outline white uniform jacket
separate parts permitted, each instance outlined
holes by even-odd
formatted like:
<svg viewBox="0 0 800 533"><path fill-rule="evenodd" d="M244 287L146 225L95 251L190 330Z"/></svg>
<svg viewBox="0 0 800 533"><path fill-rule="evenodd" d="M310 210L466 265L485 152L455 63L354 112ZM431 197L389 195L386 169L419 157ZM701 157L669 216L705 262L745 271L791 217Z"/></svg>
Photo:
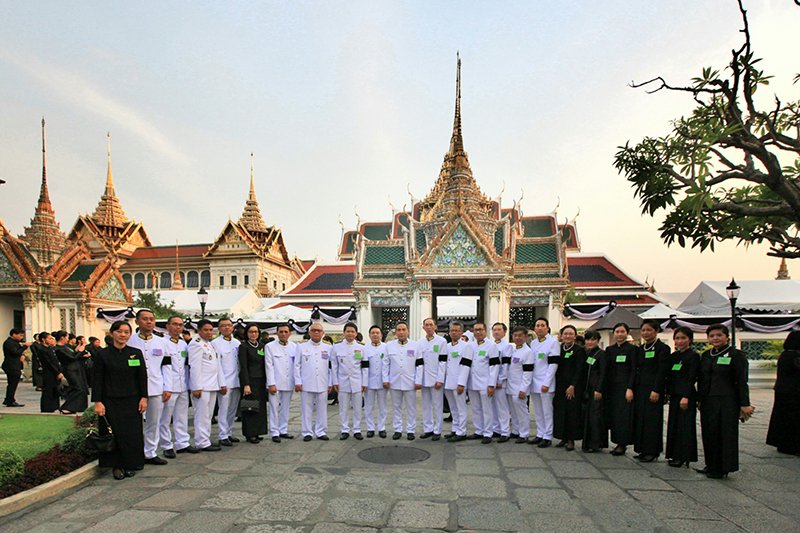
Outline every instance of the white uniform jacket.
<svg viewBox="0 0 800 533"><path fill-rule="evenodd" d="M188 347L184 340L179 338L174 340L170 338L166 341L167 356L169 359L169 364L164 364L164 390L173 393L181 393L188 390L187 379L188 357Z"/></svg>
<svg viewBox="0 0 800 533"><path fill-rule="evenodd" d="M455 345L448 343L446 346L447 353L446 372L444 384L444 388L448 390L455 390L459 385L466 387L468 383L470 367L462 363L465 354L471 362L472 347L471 344L459 339Z"/></svg>
<svg viewBox="0 0 800 533"><path fill-rule="evenodd" d="M226 385L230 388L240 388L239 373L238 349L241 344L239 340L232 337L226 339L222 336L217 336L212 342L219 356Z"/></svg>
<svg viewBox="0 0 800 533"><path fill-rule="evenodd" d="M366 386L368 380L369 366L369 360L365 357L363 345L357 342L347 343L347 341L343 341L333 346L333 356L331 359L331 372L333 385L339 385L339 392L361 392L362 386Z"/></svg>
<svg viewBox="0 0 800 533"><path fill-rule="evenodd" d="M555 337L551 335L547 335L541 342L536 338L531 342L530 347L535 359L534 365L534 371L531 389L532 393L541 393L541 387L546 386L550 388L549 392L555 392L555 378L560 356L560 345Z"/></svg>
<svg viewBox="0 0 800 533"><path fill-rule="evenodd" d="M527 395L531 386L533 376L534 364L534 355L530 348L524 343L518 350L512 343L511 350L510 362L508 366L507 381L505 388L507 395L518 396L519 392L523 392Z"/></svg>
<svg viewBox="0 0 800 533"><path fill-rule="evenodd" d="M497 383L497 378L501 362L497 346L492 340L484 339L483 343L479 345L477 341L471 342L472 353L464 355L462 364L470 367L468 388L472 390L485 390L489 387L495 387Z"/></svg>
<svg viewBox="0 0 800 533"><path fill-rule="evenodd" d="M226 385L219 357L211 341L206 341L198 337L190 342L188 346L190 370L190 378L192 390L213 391L217 391L222 387Z"/></svg>
<svg viewBox="0 0 800 533"><path fill-rule="evenodd" d="M161 395L164 390L165 374L169 373L171 369L165 368L170 364L168 359L166 363L164 358L167 354L167 342L164 338L157 335L151 335L147 339L143 339L141 335L137 333L131 336L127 344L142 351L147 369L148 383L148 396L154 396Z"/></svg>
<svg viewBox="0 0 800 533"><path fill-rule="evenodd" d="M364 351L365 357L369 362L367 385L369 389L383 389L383 372L386 350L386 344L382 342L377 346L373 346L371 342L364 346Z"/></svg>
<svg viewBox="0 0 800 533"><path fill-rule="evenodd" d="M422 374L423 360L419 348L415 342L409 340L404 345L395 339L386 344L386 355L383 368L383 380L390 383L390 388L396 390L414 390L416 385L422 385Z"/></svg>
<svg viewBox="0 0 800 533"><path fill-rule="evenodd" d="M501 365L498 374L498 383L505 384L507 379L508 365L510 364L511 356L514 350L514 345L505 339L501 339L500 342L494 341L498 348L498 352L501 359Z"/></svg>
<svg viewBox="0 0 800 533"><path fill-rule="evenodd" d="M434 335L430 341L425 336L416 342L422 354L423 360L423 374L422 385L425 387L433 387L437 382L444 383L445 377L447 358L447 340L438 335Z"/></svg>
<svg viewBox="0 0 800 533"><path fill-rule="evenodd" d="M298 345L290 340L284 346L280 341L276 340L269 343L265 346L266 353L265 362L266 382L267 386L275 386L278 391L293 391L295 383L294 378L295 364L298 351Z"/></svg>
<svg viewBox="0 0 800 533"><path fill-rule="evenodd" d="M299 345L295 363L294 377L296 385L302 385L304 392L318 393L326 392L331 384L330 371L333 346L323 341L316 343L310 340Z"/></svg>

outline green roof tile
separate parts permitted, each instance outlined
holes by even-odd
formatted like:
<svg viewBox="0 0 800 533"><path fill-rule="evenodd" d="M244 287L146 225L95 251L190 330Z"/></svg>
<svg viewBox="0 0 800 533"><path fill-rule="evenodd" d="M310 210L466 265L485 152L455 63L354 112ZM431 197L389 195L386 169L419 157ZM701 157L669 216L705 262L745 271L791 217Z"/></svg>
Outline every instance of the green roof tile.
<svg viewBox="0 0 800 533"><path fill-rule="evenodd" d="M97 265L90 265L82 264L78 266L68 278L67 281L84 281L88 280L92 273L95 269Z"/></svg>
<svg viewBox="0 0 800 533"><path fill-rule="evenodd" d="M418 254L422 254L427 246L426 239L424 231L420 229L416 229L415 235L416 247Z"/></svg>
<svg viewBox="0 0 800 533"><path fill-rule="evenodd" d="M404 264L405 260L404 251L402 246L367 246L365 253L365 264L368 265L393 264Z"/></svg>
<svg viewBox="0 0 800 533"><path fill-rule="evenodd" d="M516 245L516 262L521 264L544 263L557 263L558 257L556 247L554 243L525 243Z"/></svg>
<svg viewBox="0 0 800 533"><path fill-rule="evenodd" d="M364 237L371 240L386 240L390 239L391 235L391 224L382 224L378 225L367 225L363 227L364 233Z"/></svg>
<svg viewBox="0 0 800 533"><path fill-rule="evenodd" d="M503 251L505 247L505 243L503 227L502 226L497 228L494 237L494 243L497 255L502 255Z"/></svg>
<svg viewBox="0 0 800 533"><path fill-rule="evenodd" d="M550 236L554 234L552 219L548 218L536 219L523 220L522 222L524 233L524 237L528 238L533 237L543 237Z"/></svg>

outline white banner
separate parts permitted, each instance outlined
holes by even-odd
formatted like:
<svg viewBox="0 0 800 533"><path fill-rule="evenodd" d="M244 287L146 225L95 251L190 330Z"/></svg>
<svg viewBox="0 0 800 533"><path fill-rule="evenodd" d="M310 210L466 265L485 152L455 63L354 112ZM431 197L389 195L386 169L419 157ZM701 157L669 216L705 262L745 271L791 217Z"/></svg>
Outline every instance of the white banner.
<svg viewBox="0 0 800 533"><path fill-rule="evenodd" d="M608 304L593 312L586 313L575 310L570 304L565 304L565 311L568 311L569 315L581 320L596 320L606 315L617 306L616 302L610 301Z"/></svg>
<svg viewBox="0 0 800 533"><path fill-rule="evenodd" d="M129 307L129 308L122 310L114 310L106 311L101 308L97 308L97 317L105 320L109 323L113 323L121 320L125 320L134 317L133 309Z"/></svg>

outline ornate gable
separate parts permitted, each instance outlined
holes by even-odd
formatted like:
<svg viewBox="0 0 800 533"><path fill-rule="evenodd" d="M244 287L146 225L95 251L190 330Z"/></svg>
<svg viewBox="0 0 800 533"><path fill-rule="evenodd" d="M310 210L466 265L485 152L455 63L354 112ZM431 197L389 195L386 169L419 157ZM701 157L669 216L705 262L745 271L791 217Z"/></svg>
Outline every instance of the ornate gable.
<svg viewBox="0 0 800 533"><path fill-rule="evenodd" d="M2 248L0 248L0 284L15 284L21 282L22 278L17 270L3 252Z"/></svg>
<svg viewBox="0 0 800 533"><path fill-rule="evenodd" d="M23 242L9 233L0 220L0 284L29 284L34 283L41 270L35 258L27 249Z"/></svg>
<svg viewBox="0 0 800 533"><path fill-rule="evenodd" d="M95 295L98 299L122 302L129 302L129 297L127 291L126 291L122 282L117 275L111 275L104 285L97 290Z"/></svg>
<svg viewBox="0 0 800 533"><path fill-rule="evenodd" d="M464 229L462 225L458 224L448 240L435 250L430 265L437 267L462 267L487 266L489 261L479 245L474 241Z"/></svg>

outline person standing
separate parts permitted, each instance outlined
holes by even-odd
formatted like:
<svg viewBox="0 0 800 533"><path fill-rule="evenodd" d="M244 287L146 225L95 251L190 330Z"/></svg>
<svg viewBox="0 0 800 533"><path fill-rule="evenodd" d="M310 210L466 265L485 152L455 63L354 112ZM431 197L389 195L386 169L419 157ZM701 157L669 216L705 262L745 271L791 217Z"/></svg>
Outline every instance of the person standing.
<svg viewBox="0 0 800 533"><path fill-rule="evenodd" d="M534 333L536 338L531 342L530 347L534 355L534 370L531 389L537 429L537 436L528 443L542 448L548 447L552 444L553 434L553 399L555 387L555 377L559 365L561 349L557 339L550 334L549 320L540 316L534 323Z"/></svg>
<svg viewBox="0 0 800 533"><path fill-rule="evenodd" d="M194 429L195 447L202 451L221 451L220 445L211 443L211 420L216 402L218 393L224 396L228 390L225 383L224 376L219 357L212 343L213 333L213 323L206 319L201 319L197 324L198 337L188 344L190 376L194 409Z"/></svg>
<svg viewBox="0 0 800 533"><path fill-rule="evenodd" d="M155 465L166 465L167 461L157 455L158 446L160 438L160 423L164 406L171 397L171 393L164 388L165 376L171 375L170 359L165 359L168 351L167 342L164 338L154 334L155 324L155 315L150 309L139 309L136 314L135 321L139 332L132 336L128 342L133 347L137 348L143 353L147 368L148 378L148 399L144 425L144 447L145 463Z"/></svg>
<svg viewBox="0 0 800 533"><path fill-rule="evenodd" d="M409 330L407 322L401 322L396 323L395 330L396 339L387 343L383 371L384 388L389 389L391 395L393 407L393 426L394 432L392 437L395 441L401 438L403 426L403 412L405 407L407 440L414 440L416 428L416 390L422 389L422 372L423 360L418 346L413 341L409 341Z"/></svg>
<svg viewBox="0 0 800 533"><path fill-rule="evenodd" d="M295 365L298 354L298 345L290 340L291 330L289 324L280 324L277 329L278 340L267 343L265 363L266 381L269 393L269 425L272 442L280 443L282 438L292 439L293 435L288 433L289 410L295 385L294 380Z"/></svg>
<svg viewBox="0 0 800 533"><path fill-rule="evenodd" d="M6 392L3 404L8 407L24 407L24 404L17 403L15 396L18 385L21 379L24 360L24 350L32 344L24 341L25 334L23 329L12 328L9 333L9 337L3 342L3 353L4 357L2 365L2 369L5 373L7 377L7 383Z"/></svg>
<svg viewBox="0 0 800 533"><path fill-rule="evenodd" d="M353 413L353 424L352 429L357 440L362 440L361 427L363 394L366 390L369 370L369 362L364 355L364 346L356 341L357 327L355 323L347 322L343 328L344 340L333 346L331 362L331 374L334 391L338 394L339 414L341 429L340 440L346 440L350 433L349 418L351 405Z"/></svg>
<svg viewBox="0 0 800 533"><path fill-rule="evenodd" d="M776 447L779 453L800 455L800 331L791 331L785 340L783 346L784 351L780 355L777 365L777 375L774 390L774 402L767 435L766 444Z"/></svg>
<svg viewBox="0 0 800 533"><path fill-rule="evenodd" d="M634 390L634 444L635 458L642 462L654 462L663 450L664 403L666 388L666 380L669 367L670 348L656 337L660 329L660 324L654 320L648 319L643 322L640 329L643 343L638 347L636 359L636 376Z"/></svg>
<svg viewBox="0 0 800 533"><path fill-rule="evenodd" d="M611 440L617 445L610 453L616 456L625 455L627 447L633 440L633 416L634 386L636 375L637 348L627 341L630 330L629 326L623 322L614 326L613 333L615 341L606 351L606 372L604 400L604 411L607 426L610 430Z"/></svg>
<svg viewBox="0 0 800 533"><path fill-rule="evenodd" d="M31 353L31 361L32 383L36 391L41 391L42 389L43 370L41 360L41 350L43 346L39 339L41 333L36 335L30 347Z"/></svg>
<svg viewBox="0 0 800 533"><path fill-rule="evenodd" d="M573 325L568 324L561 328L560 333L561 337L560 360L556 374L555 383L555 394L553 400L553 436L561 440L555 447L564 447L566 451L573 451L575 447L575 440L581 440L583 435L582 392L585 387L584 381L585 377L584 363L586 356L584 348L576 343L577 331Z"/></svg>
<svg viewBox="0 0 800 533"><path fill-rule="evenodd" d="M728 328L721 324L713 324L706 329L709 344L713 347L702 354L698 378L702 437L706 466L696 471L718 480L739 469L738 426L740 420L745 421L752 415L754 408L750 403L748 381L748 362L745 354L730 345Z"/></svg>
<svg viewBox="0 0 800 533"><path fill-rule="evenodd" d="M513 342L510 362L508 366L507 379L505 394L511 406L511 411L513 430L518 436L515 442L519 444L527 442L530 434L530 416L528 404L528 394L533 380L534 366L534 353L527 344L528 336L528 330L523 326L515 326L512 331L512 338Z"/></svg>
<svg viewBox="0 0 800 533"><path fill-rule="evenodd" d="M63 378L62 369L54 350L55 342L53 335L47 332L43 332L39 334L40 347L39 352L42 368L42 393L40 401L40 411L44 413L52 413L58 410L60 401L59 392L59 387L60 383Z"/></svg>
<svg viewBox="0 0 800 533"><path fill-rule="evenodd" d="M68 385L64 394L64 401L58 409L63 414L70 414L81 413L88 408L88 389L86 385L82 353L78 353L69 343L68 333L63 331L54 332L56 344L55 353L61 367L62 374Z"/></svg>
<svg viewBox="0 0 800 533"><path fill-rule="evenodd" d="M584 389L581 393L584 405L584 418L582 450L587 453L593 453L608 447L608 432L606 428L603 410L604 406L604 397L606 370L606 353L599 347L600 333L594 330L587 330L584 334L586 356L584 370L586 376Z"/></svg>
<svg viewBox="0 0 800 533"><path fill-rule="evenodd" d="M387 415L387 390L383 388L383 369L386 352L386 346L383 342L383 335L380 327L374 325L369 328L370 342L364 346L365 357L369 362L365 403L365 414L367 429L367 437L372 438L377 430L380 438L386 438L385 426ZM378 407L377 422L374 414L376 402Z"/></svg>
<svg viewBox="0 0 800 533"><path fill-rule="evenodd" d="M324 328L320 322L312 322L309 326L308 331L310 339L298 347L298 354L296 358L294 371L295 391L301 393L301 422L303 438L305 442L311 441L313 435L319 440L327 441L327 396L332 390L330 371L332 346L329 342L323 340ZM313 420L316 414L316 423L312 425Z"/></svg>
<svg viewBox="0 0 800 533"><path fill-rule="evenodd" d="M417 342L423 359L422 382L422 407L423 433L420 438L424 439L431 438L436 441L441 438L443 415L443 387L445 379L445 371L447 360L446 347L448 342L441 336L436 334L436 322L431 318L426 318L423 322L424 337Z"/></svg>
<svg viewBox="0 0 800 533"><path fill-rule="evenodd" d="M238 352L241 342L232 336L233 330L233 322L226 317L218 321L219 336L212 341L219 358L228 393L218 398L219 411L218 416L219 444L223 446L230 446L241 441L232 434L241 393L239 374L239 363Z"/></svg>
<svg viewBox="0 0 800 533"><path fill-rule="evenodd" d="M468 362L472 360L472 345L462 339L464 327L462 322L454 321L450 323L450 334L451 342L447 344L447 358L444 387L444 393L450 408L452 419L452 431L447 437L447 442L459 442L467 439L466 433L467 427L467 409L465 389L468 383L470 367L463 363L465 354Z"/></svg>
<svg viewBox="0 0 800 533"><path fill-rule="evenodd" d="M268 434L267 419L267 407L268 395L266 381L266 347L260 340L260 329L257 324L249 324L244 331L245 341L238 347L239 371L239 380L242 390L243 397L251 398L258 400L258 409L254 411L243 411L241 415L242 421L242 433L249 443L256 444L263 440L262 434Z"/></svg>
<svg viewBox="0 0 800 533"><path fill-rule="evenodd" d="M471 344L471 352L462 356L464 361L469 367L468 389L473 423L475 431L469 438L474 440L481 439L482 444L488 444L492 442L493 428L493 413L492 398L495 393L498 373L501 363L497 345L493 342L487 341L486 336L487 332L485 323L477 322L473 327L474 340Z"/></svg>
<svg viewBox="0 0 800 533"><path fill-rule="evenodd" d="M164 403L159 423L159 444L166 458L175 458L177 453L197 453L196 449L190 445L190 437L188 429L189 387L187 381L188 359L188 347L181 337L184 325L183 318L173 314L168 320L166 325L168 336L165 346L166 352L163 371L164 379L164 392L169 394L168 402ZM170 425L174 428L174 445L172 432Z"/></svg>
<svg viewBox="0 0 800 533"><path fill-rule="evenodd" d="M670 355L670 370L668 380L669 406L669 415L667 427L667 441L665 454L670 467L680 467L698 460L696 430L696 383L700 361L700 356L690 347L693 340L693 333L688 327L679 327L674 330L673 337L676 351Z"/></svg>
<svg viewBox="0 0 800 533"><path fill-rule="evenodd" d="M144 465L142 414L146 412L148 399L148 377L145 360L140 350L127 344L132 332L130 324L122 320L113 323L110 328L112 343L98 353L93 366L93 376L92 400L95 404L95 411L99 418L99 434L108 434L110 427L115 439L115 447L113 451L100 454L99 463L100 467L111 467L114 478L118 480L134 476L137 469L141 469Z"/></svg>
<svg viewBox="0 0 800 533"><path fill-rule="evenodd" d="M501 364L498 373L498 380L496 391L500 391L493 396L493 414L495 422L493 429L493 436L498 436L498 443L507 442L510 438L511 433L510 422L513 399L513 395L509 396L504 390L507 380L507 374L514 348L512 344L506 338L508 333L506 324L498 322L492 325L492 336L494 341L498 348L498 352L501 360Z"/></svg>

